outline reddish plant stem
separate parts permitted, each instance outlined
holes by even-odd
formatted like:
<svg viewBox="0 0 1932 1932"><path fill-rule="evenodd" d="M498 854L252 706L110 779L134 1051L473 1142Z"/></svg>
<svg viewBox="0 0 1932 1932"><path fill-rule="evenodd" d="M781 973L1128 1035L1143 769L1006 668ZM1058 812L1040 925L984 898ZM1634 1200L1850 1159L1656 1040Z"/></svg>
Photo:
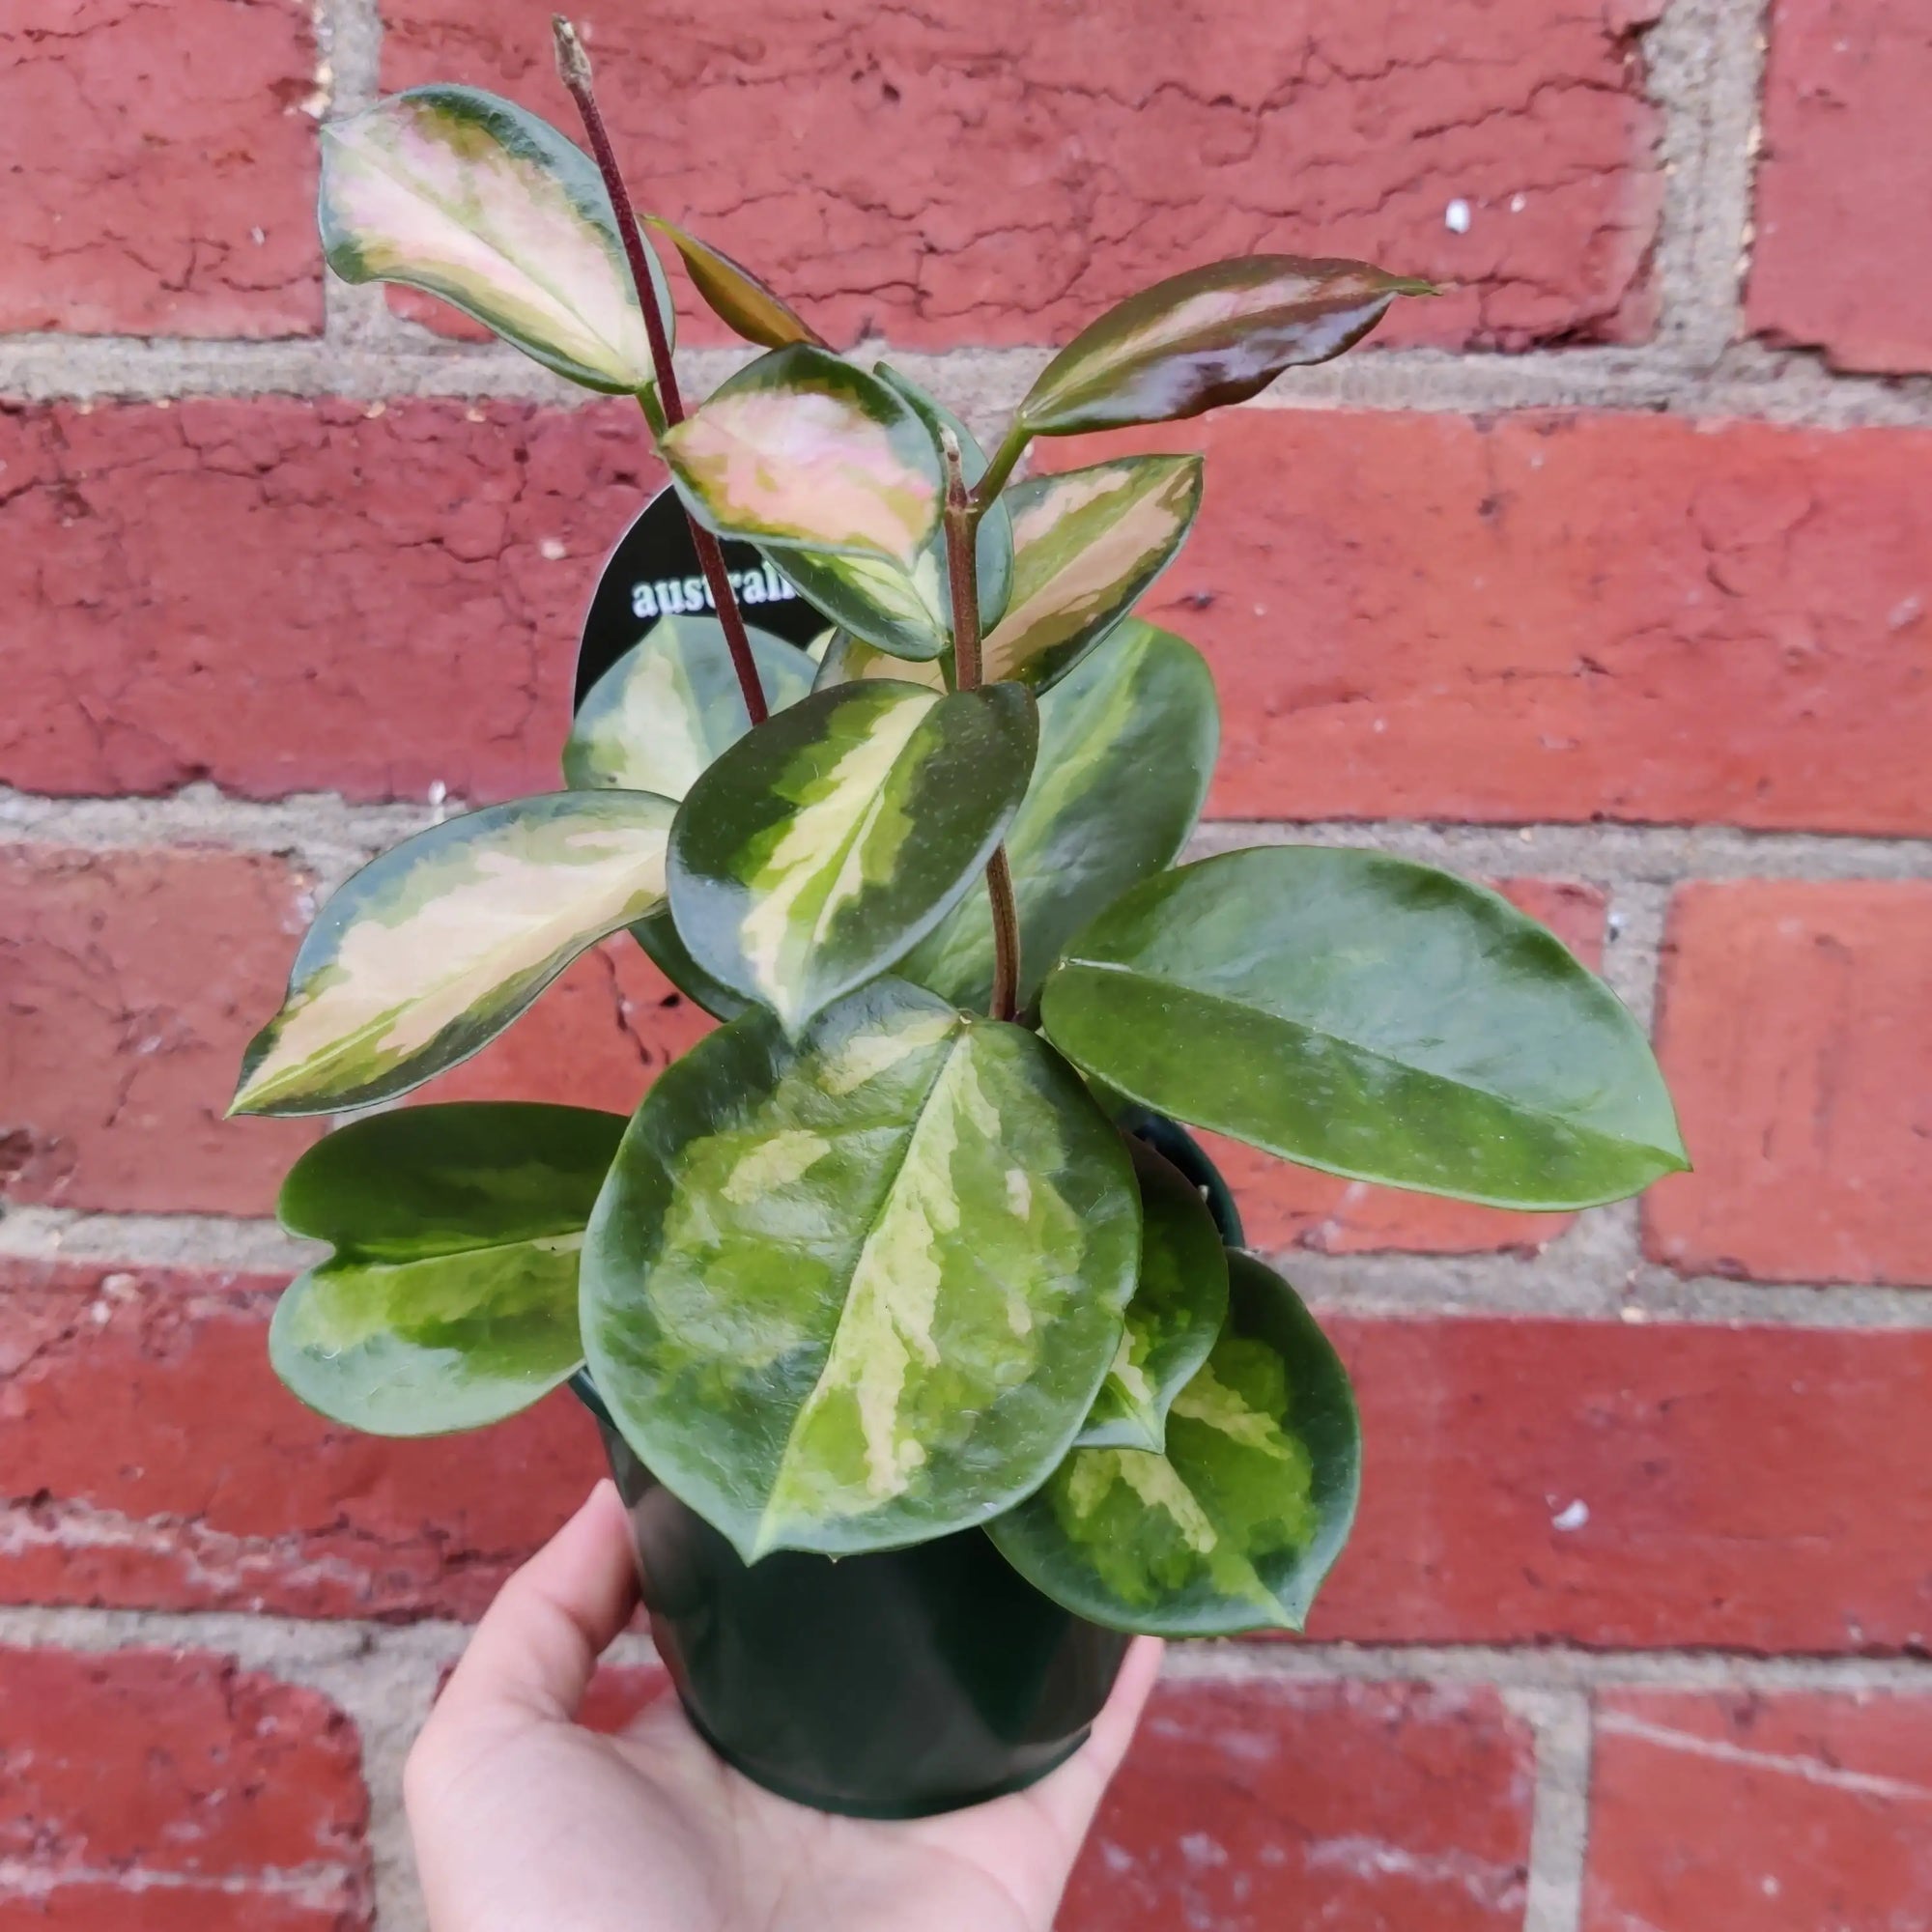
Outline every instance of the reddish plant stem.
<svg viewBox="0 0 1932 1932"><path fill-rule="evenodd" d="M685 419L665 316L660 305L645 242L594 93L589 60L571 21L560 15L553 15L558 74L578 106L594 158L608 192L644 322L658 392L666 422L674 426ZM769 711L742 616L718 539L686 511L696 552L721 624L752 725L764 723Z"/></svg>
<svg viewBox="0 0 1932 1932"><path fill-rule="evenodd" d="M961 693L980 687L982 680L977 566L977 512L966 489L958 442L950 429L942 429L941 440L947 477L947 497L944 517L953 625L954 682ZM985 870L994 940L994 970L989 1011L994 1020L1012 1020L1016 1014L1020 960L1020 931L1009 862L1003 843L992 854Z"/></svg>

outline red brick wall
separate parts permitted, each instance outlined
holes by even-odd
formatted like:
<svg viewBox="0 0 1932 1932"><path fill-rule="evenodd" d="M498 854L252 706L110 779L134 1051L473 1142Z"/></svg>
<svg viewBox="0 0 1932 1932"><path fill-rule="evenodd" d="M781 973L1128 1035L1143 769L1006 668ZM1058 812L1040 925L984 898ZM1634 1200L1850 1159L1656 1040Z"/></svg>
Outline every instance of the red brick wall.
<svg viewBox="0 0 1932 1932"><path fill-rule="evenodd" d="M1150 607L1209 654L1228 718L1206 850L1282 837L1368 841L1492 877L1601 968L1656 1033L1698 1167L1638 1206L1572 1217L1507 1216L1338 1183L1231 1152L1253 1232L1322 1306L1359 1381L1368 1435L1363 1524L1303 1643L1231 1645L1178 1657L1067 1898L1068 1931L1924 1932L1932 1876L1932 27L1915 0L1689 1L1180 0L939 0L916 13L780 0L589 13L616 130L663 208L767 270L840 342L868 334L991 427L1058 336L1134 285L1221 251L1364 251L1451 285L1363 354L1151 445L1211 452L1202 528ZM561 116L539 14L490 0L21 1L0 22L0 1927L411 1931L419 1921L394 1809L402 1751L465 1623L595 1475L591 1433L562 1399L485 1437L385 1445L325 1426L272 1382L262 1337L295 1255L266 1217L304 1126L221 1121L233 1070L319 895L430 812L553 783L576 627L598 561L660 472L630 412L578 401L431 307L325 284L312 227L317 115L431 76L486 82ZM628 1105L702 1024L630 946L607 947L443 1090ZM633 1641L598 1694L611 1720L657 1686ZM732 366L715 324L686 317L694 384Z"/></svg>

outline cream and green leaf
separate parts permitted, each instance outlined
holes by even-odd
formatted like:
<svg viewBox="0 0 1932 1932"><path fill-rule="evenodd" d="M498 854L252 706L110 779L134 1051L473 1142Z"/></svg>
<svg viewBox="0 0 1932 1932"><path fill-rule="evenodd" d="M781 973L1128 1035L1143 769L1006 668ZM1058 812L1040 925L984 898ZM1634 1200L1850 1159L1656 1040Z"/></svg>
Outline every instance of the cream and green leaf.
<svg viewBox="0 0 1932 1932"><path fill-rule="evenodd" d="M1171 1163L1139 1139L1128 1138L1142 1205L1142 1236L1138 1282L1125 1313L1125 1328L1114 1363L1076 1441L1079 1447L1118 1447L1159 1452L1164 1446L1167 1418L1175 1399L1201 1368L1220 1333L1228 1312L1228 1264L1220 1235L1200 1191Z"/></svg>
<svg viewBox="0 0 1932 1932"><path fill-rule="evenodd" d="M787 577L833 621L912 657L931 658L944 647L945 577L934 565L929 542L938 525L945 488L938 447L924 420L895 388L823 350L801 344L769 353L727 381L694 413L659 440L687 509L708 527L771 549Z"/></svg>
<svg viewBox="0 0 1932 1932"><path fill-rule="evenodd" d="M284 1006L247 1047L232 1112L297 1115L354 1108L394 1098L478 1050L512 1021L586 948L663 904L672 801L642 793L573 791L543 795L465 814L415 836L361 869L323 906L296 956Z"/></svg>
<svg viewBox="0 0 1932 1932"><path fill-rule="evenodd" d="M731 990L770 1008L794 1032L823 1009L893 965L938 923L977 878L1014 815L1033 769L1037 731L1036 706L1021 686L1008 684L945 695L905 683L865 680L811 695L733 746L696 782L678 811L669 843L669 903L678 933L696 965Z"/></svg>
<svg viewBox="0 0 1932 1932"><path fill-rule="evenodd" d="M1039 749L1028 792L1005 838L1022 929L1020 1001L1027 1008L1068 940L1129 887L1175 861L1203 807L1218 745L1218 715L1211 674L1196 649L1171 634L1130 617L1039 699ZM972 890L895 970L958 1004L984 1009L991 992L993 930L986 895Z"/></svg>
<svg viewBox="0 0 1932 1932"><path fill-rule="evenodd" d="M942 693L950 688L944 664L939 660L908 662L841 629L834 629L814 678L814 690L824 690L867 679L903 681Z"/></svg>
<svg viewBox="0 0 1932 1932"><path fill-rule="evenodd" d="M1643 1033L1613 994L1545 928L1493 893L1430 867L1363 851L1277 845L1230 853L1156 876L1132 890L1071 941L1041 992L1044 1032L1082 1069L1145 1106L1331 1173L1505 1207L1568 1209L1622 1198L1687 1164L1671 1102Z"/></svg>
<svg viewBox="0 0 1932 1932"><path fill-rule="evenodd" d="M693 283L708 306L741 337L767 348L781 348L797 343L825 347L822 338L761 279L729 256L682 228L658 216L645 216L647 223L676 246Z"/></svg>
<svg viewBox="0 0 1932 1932"><path fill-rule="evenodd" d="M1332 1348L1290 1286L1256 1258L1231 1251L1229 1319L1207 1360L1173 1401L1162 1453L1127 1448L1075 1448L1037 1494L987 1526L997 1546L1025 1578L1069 1610L1107 1627L1175 1636L1232 1634L1262 1629L1301 1630L1315 1595L1347 1540L1359 1494L1360 1428L1346 1373Z"/></svg>
<svg viewBox="0 0 1932 1932"><path fill-rule="evenodd" d="M326 262L352 284L379 280L415 287L446 300L554 372L589 388L617 393L651 391L654 379L648 341L606 190L593 161L551 126L511 102L469 87L432 86L410 90L323 128L319 218ZM668 327L669 292L653 258L650 268Z"/></svg>
<svg viewBox="0 0 1932 1932"><path fill-rule="evenodd" d="M658 621L640 642L617 660L582 698L563 752L565 783L577 789L622 788L681 800L700 774L751 726L722 625L712 616L668 616ZM746 627L767 707L777 713L810 693L816 668L806 653L771 633Z"/></svg>
<svg viewBox="0 0 1932 1932"><path fill-rule="evenodd" d="M711 1036L658 1078L626 1133L584 1241L582 1316L586 1352L598 1389L639 1459L751 1560L782 1548L842 1552L896 1547L980 1523L1033 1490L1062 1461L1116 1355L1138 1253L1138 1200L1123 1143L1070 1068L1026 1029L965 1017L929 994L888 979L842 1003L793 1043L767 1013L752 1012Z"/></svg>
<svg viewBox="0 0 1932 1932"><path fill-rule="evenodd" d="M1020 406L1017 433L1062 435L1179 419L1253 397L1290 366L1321 362L1344 352L1372 330L1398 297L1434 295L1433 285L1354 261L1259 255L1224 260L1162 281L1118 304L1092 324L1049 362Z"/></svg>
<svg viewBox="0 0 1932 1932"><path fill-rule="evenodd" d="M334 1254L298 1278L281 1297L270 1335L270 1362L299 1400L331 1419L382 1435L414 1436L480 1427L525 1409L568 1378L583 1359L578 1325L578 1272L583 1231L626 1124L622 1117L566 1107L524 1104L461 1104L404 1108L350 1123L298 1159L282 1187L277 1213L290 1233L330 1242Z"/></svg>
<svg viewBox="0 0 1932 1932"><path fill-rule="evenodd" d="M1010 597L1004 616L983 640L984 676L989 680L1017 679L1039 691L1063 676L1121 620L1173 557L1190 528L1201 500L1202 462L1192 456L1129 456L1016 485L1008 494L1013 521L1014 560Z"/></svg>

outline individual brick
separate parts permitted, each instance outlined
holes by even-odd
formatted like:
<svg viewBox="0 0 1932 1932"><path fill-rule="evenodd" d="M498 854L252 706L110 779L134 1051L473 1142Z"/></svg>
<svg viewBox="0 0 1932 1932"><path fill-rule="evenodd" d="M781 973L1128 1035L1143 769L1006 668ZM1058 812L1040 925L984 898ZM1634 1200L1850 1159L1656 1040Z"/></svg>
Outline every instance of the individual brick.
<svg viewBox="0 0 1932 1932"><path fill-rule="evenodd" d="M1517 1932L1522 1923L1534 1772L1530 1734L1491 1690L1378 1682L1177 1682L1158 1688L1123 1769L1109 1793L1072 1879L1060 1923L1068 1932L1169 1932L1179 1926L1213 1926L1217 1932L1278 1932L1286 1926L1335 1926L1373 1932Z"/></svg>
<svg viewBox="0 0 1932 1932"><path fill-rule="evenodd" d="M1633 341L1650 334L1655 303L1646 270L1661 204L1657 112L1646 99L1636 38L1659 14L1656 0L1561 15L1536 0L1454 0L1419 13L1334 0L1195 0L1114 9L1101 35L1079 11L974 0L885 12L851 0L678 0L638 15L615 10L588 23L599 86L629 178L643 203L693 227L755 269L840 343L869 331L917 347L1057 342L1145 283L1218 257L1260 250L1361 255L1443 280L1445 294L1396 318L1387 339L1513 349L1558 341ZM456 79L503 91L574 132L542 23L507 0L398 0L385 9L384 85ZM709 317L690 317L693 339L728 340Z"/></svg>
<svg viewBox="0 0 1932 1932"><path fill-rule="evenodd" d="M202 337L267 337L319 334L323 321L322 266L314 216L317 176L316 117L322 110L312 11L299 0L12 0L0 27L0 330Z"/></svg>
<svg viewBox="0 0 1932 1932"><path fill-rule="evenodd" d="M0 1518L0 1601L257 1611L322 1617L477 1616L504 1577L579 1505L604 1466L592 1423L561 1391L514 1420L480 1433L406 1441L365 1435L313 1415L282 1388L268 1366L267 1325L280 1283L272 1278L0 1264L0 1470L8 1471Z"/></svg>
<svg viewBox="0 0 1932 1932"><path fill-rule="evenodd" d="M131 1926L156 1932L360 1932L374 1924L366 1797L355 1726L320 1694L201 1653L132 1651L84 1655L49 1648L0 1650L0 1696L8 1717L0 1741L0 1932L102 1932Z"/></svg>
<svg viewBox="0 0 1932 1932"><path fill-rule="evenodd" d="M1487 420L1438 413L1237 410L1156 432L1064 441L1039 453L1055 469L1136 448L1206 448L1208 492L1196 533L1142 608L1208 651L1220 690L1226 731L1210 810L1218 817L1720 823L1766 829L1921 835L1932 829L1932 702L1925 557L1932 549L1932 430L1821 430L1632 413L1514 414Z"/></svg>
<svg viewBox="0 0 1932 1932"><path fill-rule="evenodd" d="M245 1043L281 1003L288 966L306 917L309 881L273 856L179 848L102 851L16 844L0 847L0 1198L73 1208L260 1214L270 1208L282 1170L321 1130L319 1122L224 1121Z"/></svg>
<svg viewBox="0 0 1932 1932"><path fill-rule="evenodd" d="M1674 895L1664 946L1660 1042L1665 1071L1677 1097L1695 1172L1665 1180L1645 1199L1647 1250L1679 1271L1764 1280L1932 1286L1932 1219L1918 1209L1932 1186L1932 881L1697 882Z"/></svg>
<svg viewBox="0 0 1932 1932"><path fill-rule="evenodd" d="M1917 0L1774 0L1764 92L1762 155L1757 173L1754 237L1745 313L1750 330L1778 344L1820 349L1833 369L1906 374L1932 370L1932 271L1923 245L1924 210L1932 203L1932 153L1923 137L1925 102L1932 90L1932 20Z"/></svg>
<svg viewBox="0 0 1932 1932"><path fill-rule="evenodd" d="M1583 1931L1717 1932L1721 1927L1833 1928L1833 1932L1907 1932L1922 1921L1932 1881L1932 1791L1925 1775L1932 1699L1921 1694L1633 1690L1602 1694L1597 1705Z"/></svg>
<svg viewBox="0 0 1932 1932"><path fill-rule="evenodd" d="M1370 1642L1469 1643L1572 1642L1597 1648L1696 1647L1778 1654L1918 1651L1932 1640L1932 1493L1923 1475L1932 1438L1932 1332L1470 1318L1378 1321L1318 1310L1349 1364L1362 1407L1364 1498L1355 1535L1309 1620L1311 1636Z"/></svg>

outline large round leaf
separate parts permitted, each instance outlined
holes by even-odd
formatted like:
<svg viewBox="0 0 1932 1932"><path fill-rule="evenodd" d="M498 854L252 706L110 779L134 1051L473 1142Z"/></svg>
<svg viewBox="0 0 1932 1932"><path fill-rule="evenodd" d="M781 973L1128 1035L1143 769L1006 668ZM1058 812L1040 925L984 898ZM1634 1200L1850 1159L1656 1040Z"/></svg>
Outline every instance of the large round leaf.
<svg viewBox="0 0 1932 1932"><path fill-rule="evenodd" d="M1199 456L1129 456L1078 470L1028 480L1010 490L1015 549L1011 600L1005 616L983 640L984 674L989 681L1014 677L1039 693L1066 674L1122 617L1175 555L1190 528L1201 499L1203 466Z"/></svg>
<svg viewBox="0 0 1932 1932"><path fill-rule="evenodd" d="M325 1139L298 1160L283 1186L277 1211L289 1231L331 1242L335 1255L293 1283L282 1298L270 1333L270 1357L278 1375L299 1399L332 1419L383 1435L413 1436L484 1426L525 1408L566 1378L582 1359L576 1313L582 1235L625 1126L623 1118L566 1107L520 1104L457 1104L402 1109L353 1123Z"/></svg>
<svg viewBox="0 0 1932 1932"><path fill-rule="evenodd" d="M1201 1193L1169 1161L1138 1139L1128 1139L1142 1203L1142 1239L1138 1282L1125 1315L1125 1329L1114 1362L1076 1442L1081 1446L1110 1446L1160 1451L1171 1404L1199 1369L1221 1331L1228 1308L1228 1266L1219 1234Z"/></svg>
<svg viewBox="0 0 1932 1932"><path fill-rule="evenodd" d="M1177 637L1131 618L1039 701L1039 748L1028 791L1006 838L1021 926L1020 1005L1028 1007L1067 941L1128 887L1170 865L1182 848L1204 803L1217 750L1219 725L1212 677L1198 652ZM986 895L975 890L902 962L899 973L961 1005L984 1009L989 999L995 951Z"/></svg>
<svg viewBox="0 0 1932 1932"><path fill-rule="evenodd" d="M1226 854L1147 881L1099 917L1071 944L1041 993L1042 1025L1064 1053L1113 1088L1156 1110L1327 1172L1505 1207L1568 1209L1624 1197L1687 1165L1669 1097L1643 1035L1615 997L1544 927L1491 892L1429 867L1360 851L1276 845Z"/></svg>
<svg viewBox="0 0 1932 1932"><path fill-rule="evenodd" d="M1035 1035L1010 1024L970 1020L925 992L887 980L843 1003L793 1044L767 1014L752 1012L710 1037L660 1077L632 1122L590 1226L584 1252L582 1321L593 1378L624 1435L653 1472L751 1558L782 1547L841 1552L906 1545L981 1521L1031 1490L1062 1460L1114 1358L1137 1262L1138 1206L1124 1145L1079 1080Z"/></svg>
<svg viewBox="0 0 1932 1932"><path fill-rule="evenodd" d="M751 727L722 624L714 617L664 617L597 681L579 708L562 754L565 783L580 789L613 787L682 799L703 770ZM794 645L760 629L746 627L767 707L779 712L809 693L816 670L810 659Z"/></svg>
<svg viewBox="0 0 1932 1932"><path fill-rule="evenodd" d="M506 99L469 88L436 85L410 90L322 128L319 222L327 266L348 282L383 280L419 288L447 300L557 374L589 387L610 392L655 392L648 340L606 188L592 160L548 124ZM649 260L660 309L669 327L672 302L654 256Z"/></svg>
<svg viewBox="0 0 1932 1932"><path fill-rule="evenodd" d="M522 1012L583 950L664 903L666 844L675 808L670 801L645 793L579 791L543 795L467 813L412 838L358 871L325 904L297 953L284 1006L247 1047L232 1112L289 1115L329 1112L394 1098L479 1050Z"/></svg>
<svg viewBox="0 0 1932 1932"><path fill-rule="evenodd" d="M1324 361L1346 351L1372 329L1399 295L1433 295L1432 285L1353 261L1261 255L1225 260L1171 277L1122 301L1083 330L1048 363L1021 405L1017 425L1028 433L1061 435L1183 418L1254 396L1289 366Z"/></svg>
<svg viewBox="0 0 1932 1932"><path fill-rule="evenodd" d="M979 875L1013 815L1032 771L1037 729L1034 702L1020 687L1008 684L945 696L904 683L867 680L812 695L738 742L691 788L673 826L668 868L670 904L678 933L697 965L730 989L771 1008L794 1031L832 1002L883 972L930 930Z"/></svg>
<svg viewBox="0 0 1932 1932"><path fill-rule="evenodd" d="M1076 1448L1036 1495L987 1526L996 1544L1027 1580L1071 1611L1108 1627L1173 1636L1230 1634L1270 1627L1300 1631L1314 1597L1348 1539L1359 1494L1360 1429L1346 1371L1290 1285L1255 1258L1237 1251L1229 1255L1229 1321L1207 1361L1172 1404L1164 1453L1116 1448Z"/></svg>

